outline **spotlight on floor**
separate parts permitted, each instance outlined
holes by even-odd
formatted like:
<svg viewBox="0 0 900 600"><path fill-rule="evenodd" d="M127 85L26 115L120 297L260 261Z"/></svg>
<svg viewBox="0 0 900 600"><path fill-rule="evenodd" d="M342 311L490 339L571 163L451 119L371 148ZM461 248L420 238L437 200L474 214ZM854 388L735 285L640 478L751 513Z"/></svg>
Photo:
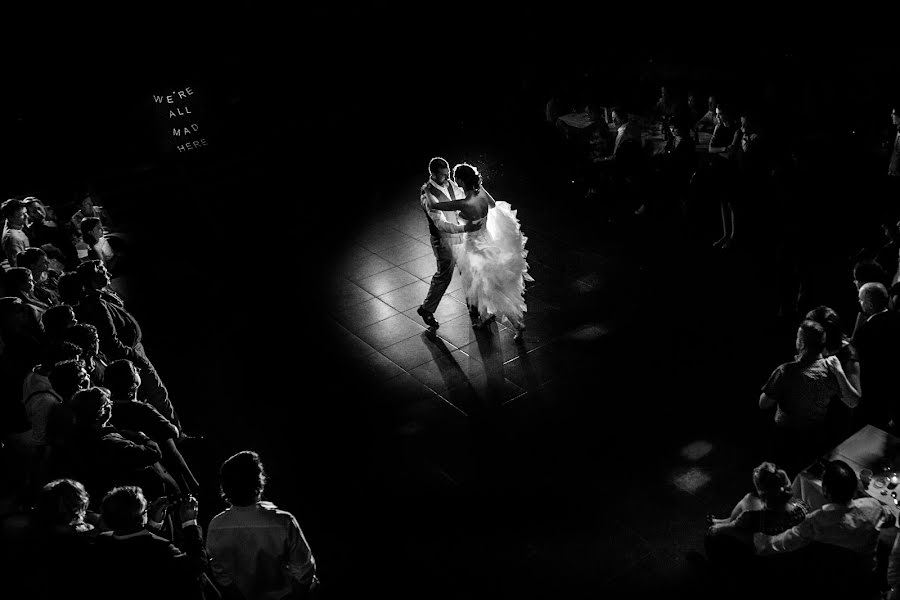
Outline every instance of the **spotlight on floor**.
<svg viewBox="0 0 900 600"><path fill-rule="evenodd" d="M598 324L591 324L569 332L565 337L567 339L580 342L590 342L598 340L608 333L608 329L602 325Z"/></svg>
<svg viewBox="0 0 900 600"><path fill-rule="evenodd" d="M713 446L710 442L703 440L697 440L683 447L680 451L681 456L687 460L696 461L709 454L712 450Z"/></svg>
<svg viewBox="0 0 900 600"><path fill-rule="evenodd" d="M672 481L674 485L683 491L690 493L694 493L709 482L711 478L704 470L697 468L692 468L675 476Z"/></svg>

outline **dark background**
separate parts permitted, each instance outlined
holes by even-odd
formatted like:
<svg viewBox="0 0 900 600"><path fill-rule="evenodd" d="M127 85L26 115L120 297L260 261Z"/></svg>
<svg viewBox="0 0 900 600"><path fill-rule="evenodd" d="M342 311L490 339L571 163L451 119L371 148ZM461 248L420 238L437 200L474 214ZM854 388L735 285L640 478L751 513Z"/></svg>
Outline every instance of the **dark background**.
<svg viewBox="0 0 900 600"><path fill-rule="evenodd" d="M664 23L638 22L596 10L574 26L543 11L466 10L452 5L414 14L348 7L341 15L300 11L293 22L226 30L174 43L133 47L99 43L9 62L8 93L0 97L3 185L5 195L30 194L55 204L73 201L90 190L133 235L135 257L130 306L144 326L147 349L184 415L208 436L210 463L244 447L260 450L273 472L268 496L299 515L314 549L324 548L323 574L332 580L352 578L351 565L368 575L390 572L390 553L407 542L388 540L391 516L408 502L410 511L428 512L415 499L386 496L361 458L378 445L379 416L371 397L379 392L358 385L352 366L334 352L327 335L326 275L348 240L378 214L381 201L416 194L409 182L423 179L426 160L451 148L507 149L541 127L544 107L554 89L576 107L592 97L607 106L623 104L637 110L650 109L664 83L694 89L703 103L711 91L734 105L751 105L767 116L768 125L809 152L822 154L818 166L832 178L820 201L824 210L839 209L856 188L846 172L881 172L884 161L870 160L890 125L890 104L900 80L894 44L865 47L827 37L818 44L762 41L762 30L745 41L736 25L724 51L705 39L701 25L678 29L670 41L656 38ZM202 96L210 146L187 156L168 152L151 96L189 85Z"/></svg>

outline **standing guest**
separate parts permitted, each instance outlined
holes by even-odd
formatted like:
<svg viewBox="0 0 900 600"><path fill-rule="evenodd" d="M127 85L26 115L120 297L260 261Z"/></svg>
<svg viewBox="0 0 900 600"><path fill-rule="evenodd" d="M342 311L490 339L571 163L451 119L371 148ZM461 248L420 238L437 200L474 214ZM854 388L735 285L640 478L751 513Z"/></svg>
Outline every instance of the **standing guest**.
<svg viewBox="0 0 900 600"><path fill-rule="evenodd" d="M177 504L177 511L162 498L149 505L141 488L137 486L121 486L109 490L102 501L102 523L110 529L96 536L97 563L103 566L102 571L91 573L96 579L95 596L99 600L111 600L126 597L133 600L157 600L161 599L184 600L201 600L203 596L199 582L206 566L201 529L197 522L199 505L193 496ZM180 531L180 547L160 535L161 531L148 520L162 519L170 507L178 522Z"/></svg>
<svg viewBox="0 0 900 600"><path fill-rule="evenodd" d="M128 359L121 359L111 363L106 369L103 384L109 390L113 405L111 423L116 429L143 432L159 445L163 456L162 461L184 490L195 491L199 490L199 484L188 466L175 441L179 436L178 428L164 417L152 406L137 399L137 392L141 383L140 375L136 367Z"/></svg>
<svg viewBox="0 0 900 600"><path fill-rule="evenodd" d="M6 257L9 267L17 267L17 255L31 245L24 230L27 220L27 208L23 201L16 199L8 199L0 205L0 214L6 221L2 235L2 250Z"/></svg>
<svg viewBox="0 0 900 600"><path fill-rule="evenodd" d="M212 518L208 528L207 541L211 570L216 581L228 595L249 600L260 600L266 598L305 598L318 584L315 561L296 519L291 513L280 510L273 504L261 500L266 482L266 475L258 454L251 451L242 451L227 459L222 465L220 471L222 494L231 507Z"/></svg>
<svg viewBox="0 0 900 600"><path fill-rule="evenodd" d="M852 387L863 394L863 390L860 381L860 368L857 354L849 340L844 334L840 317L834 310L826 306L820 306L806 313L805 318L821 325L825 332L825 348L822 353L823 357L836 356ZM826 417L826 428L829 441L827 446L835 446L851 435L854 430L854 409L850 409L844 402L829 402Z"/></svg>
<svg viewBox="0 0 900 600"><path fill-rule="evenodd" d="M35 284L31 270L23 267L12 267L5 273L6 283L6 288L10 296L19 298L24 304L33 310L37 319L40 320L41 315L51 306L39 300L34 294Z"/></svg>
<svg viewBox="0 0 900 600"><path fill-rule="evenodd" d="M33 294L35 298L50 307L59 304L57 282L49 276L50 262L45 251L39 247L28 247L17 256L18 266L31 270L34 285Z"/></svg>
<svg viewBox="0 0 900 600"><path fill-rule="evenodd" d="M76 314L81 321L92 324L97 328L100 341L100 349L109 360L128 359L138 367L141 373L142 385L138 396L153 406L183 432L181 425L166 388L146 354L141 342L142 334L141 329L135 317L126 310L123 300L115 293L107 289L110 283L109 273L101 261L96 260L83 263L75 270L84 290L75 310ZM60 298L66 301L62 289Z"/></svg>
<svg viewBox="0 0 900 600"><path fill-rule="evenodd" d="M822 357L825 347L825 332L820 324L806 319L798 328L796 340L797 355L794 361L782 364L772 373L762 390L759 400L759 408L765 410L776 407L775 422L776 427L775 452L779 462L790 473L795 473L827 448L825 420L828 405L837 395L851 409L859 403L860 394L849 382L837 356Z"/></svg>
<svg viewBox="0 0 900 600"><path fill-rule="evenodd" d="M900 363L900 314L888 309L889 296L887 289L882 283L870 282L863 285L859 290L858 297L864 318L854 335L852 343L859 355L860 367L860 378L864 393L861 408L864 421L881 428L894 428L900 421L900 401L898 397L896 378L897 367Z"/></svg>
<svg viewBox="0 0 900 600"><path fill-rule="evenodd" d="M96 327L87 323L79 323L63 331L63 339L79 347L82 352L81 356L93 384L97 386L104 385L104 374L108 361L99 349L99 339Z"/></svg>
<svg viewBox="0 0 900 600"><path fill-rule="evenodd" d="M714 247L720 247L726 249L732 246L735 233L735 223L734 198L735 194L734 183L735 168L731 160L733 151L735 147L736 136L740 135L731 118L730 111L725 107L719 105L716 109L716 124L709 144L708 151L710 155L710 170L719 200L723 233L722 237L714 243Z"/></svg>
<svg viewBox="0 0 900 600"><path fill-rule="evenodd" d="M895 133L892 144L892 150L888 167L888 177L900 177L900 114L898 114L898 106L895 105L891 113L892 124L895 129Z"/></svg>

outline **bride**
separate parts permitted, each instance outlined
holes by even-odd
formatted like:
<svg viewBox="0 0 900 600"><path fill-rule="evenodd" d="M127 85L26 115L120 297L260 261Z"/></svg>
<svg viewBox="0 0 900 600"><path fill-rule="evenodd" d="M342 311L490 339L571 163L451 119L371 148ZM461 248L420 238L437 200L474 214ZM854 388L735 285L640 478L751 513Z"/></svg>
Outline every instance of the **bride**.
<svg viewBox="0 0 900 600"><path fill-rule="evenodd" d="M507 202L497 201L482 187L482 178L474 166L462 162L453 168L453 180L465 191L466 199L447 202L436 202L429 198L429 210L458 211L461 223L487 220L480 229L464 234L463 242L452 247L462 279L462 288L469 306L478 311L480 322L476 327L482 327L495 317L516 329L514 341L520 342L525 329L524 314L527 308L523 298L525 281L534 281L527 271L525 243L527 239L521 232L516 213Z"/></svg>

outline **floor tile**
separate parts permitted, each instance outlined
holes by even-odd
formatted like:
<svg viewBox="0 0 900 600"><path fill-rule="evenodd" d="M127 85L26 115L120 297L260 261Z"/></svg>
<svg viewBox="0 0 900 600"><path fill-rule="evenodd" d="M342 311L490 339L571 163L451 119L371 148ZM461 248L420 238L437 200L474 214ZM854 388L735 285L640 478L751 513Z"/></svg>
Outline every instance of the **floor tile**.
<svg viewBox="0 0 900 600"><path fill-rule="evenodd" d="M430 245L426 244L414 239L412 239L407 242L379 251L376 254L395 265L400 265L425 256L433 257L433 251Z"/></svg>
<svg viewBox="0 0 900 600"><path fill-rule="evenodd" d="M415 335L420 334L426 329L401 313L400 313L355 332L363 340L379 350L404 340Z"/></svg>
<svg viewBox="0 0 900 600"><path fill-rule="evenodd" d="M391 291L412 283L417 280L414 276L398 267L393 267L366 278L358 280L355 283L360 287L374 296L380 296Z"/></svg>
<svg viewBox="0 0 900 600"><path fill-rule="evenodd" d="M409 317L414 319L420 319L415 311L422 303L428 292L429 286L420 280L414 279L412 282L399 288L379 296L380 299L400 312L410 311Z"/></svg>
<svg viewBox="0 0 900 600"><path fill-rule="evenodd" d="M400 312L377 298L372 299L343 309L334 311L333 315L336 320L350 331L354 333L373 324L396 315Z"/></svg>
<svg viewBox="0 0 900 600"><path fill-rule="evenodd" d="M383 398L391 405L385 409L404 414L409 412L411 406L416 406L427 401L439 402L436 392L418 381L407 372L403 372L383 383Z"/></svg>
<svg viewBox="0 0 900 600"><path fill-rule="evenodd" d="M439 354L437 359L429 361L410 370L411 375L432 389L440 393L459 386L476 377L483 374L483 364L458 350L454 350L448 354Z"/></svg>
<svg viewBox="0 0 900 600"><path fill-rule="evenodd" d="M559 376L561 357L553 354L551 349L546 346L516 357L504 365L504 376L521 388L530 391L537 390L544 384Z"/></svg>
<svg viewBox="0 0 900 600"><path fill-rule="evenodd" d="M363 279L394 267L395 266L373 253L368 256L339 265L338 269L340 273L352 281Z"/></svg>
<svg viewBox="0 0 900 600"><path fill-rule="evenodd" d="M344 336L335 336L334 342L338 352L344 357L352 361L359 360L375 352L375 349L355 335L349 332Z"/></svg>
<svg viewBox="0 0 900 600"><path fill-rule="evenodd" d="M368 235L358 240L357 243L361 246L373 252L380 252L392 247L400 245L410 241L414 238L393 228L385 228L372 231L371 229L367 231Z"/></svg>
<svg viewBox="0 0 900 600"><path fill-rule="evenodd" d="M344 278L340 278L340 281L336 282L332 285L328 299L328 305L333 308L340 309L355 305L374 298L374 296L354 283Z"/></svg>
<svg viewBox="0 0 900 600"><path fill-rule="evenodd" d="M403 269L415 276L421 279L429 281L436 271L436 260L432 253L398 265Z"/></svg>
<svg viewBox="0 0 900 600"><path fill-rule="evenodd" d="M382 349L383 354L405 369L410 370L418 366L433 360L437 357L443 356L445 351L454 351L456 347L451 347L440 342L441 348L435 348L436 341L434 336L423 331L420 335L416 335Z"/></svg>
<svg viewBox="0 0 900 600"><path fill-rule="evenodd" d="M374 380L379 382L391 379L403 373L403 369L379 352L373 352L360 360L360 364L362 368L364 376L369 376Z"/></svg>

